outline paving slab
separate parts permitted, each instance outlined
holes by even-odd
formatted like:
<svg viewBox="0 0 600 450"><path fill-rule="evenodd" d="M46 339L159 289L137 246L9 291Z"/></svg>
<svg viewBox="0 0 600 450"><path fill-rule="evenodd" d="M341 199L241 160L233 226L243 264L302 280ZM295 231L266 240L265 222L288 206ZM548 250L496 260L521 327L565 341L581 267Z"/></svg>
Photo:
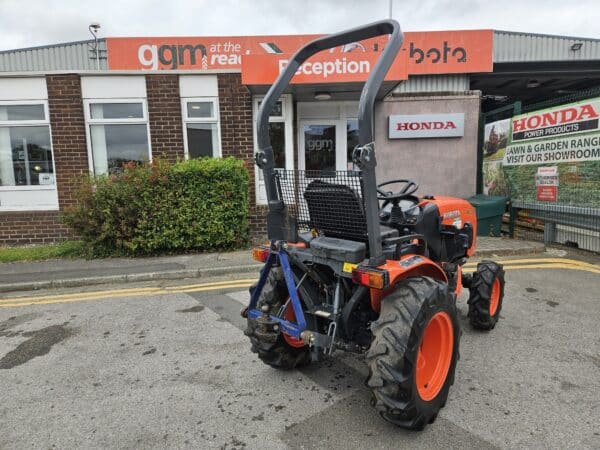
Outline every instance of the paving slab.
<svg viewBox="0 0 600 450"><path fill-rule="evenodd" d="M503 256L517 255L522 254L541 253L545 251L546 247L543 242L531 241L526 240L496 237L479 236L477 239L477 248L474 256L482 258L484 257Z"/></svg>

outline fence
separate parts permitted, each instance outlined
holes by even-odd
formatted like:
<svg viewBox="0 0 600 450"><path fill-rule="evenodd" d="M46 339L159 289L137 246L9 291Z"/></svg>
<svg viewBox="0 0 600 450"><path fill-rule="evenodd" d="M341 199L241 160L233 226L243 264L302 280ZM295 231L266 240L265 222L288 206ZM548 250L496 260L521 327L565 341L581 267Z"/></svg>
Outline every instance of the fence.
<svg viewBox="0 0 600 450"><path fill-rule="evenodd" d="M563 244L600 253L600 160L594 157L587 161L548 163L541 164L549 167L540 167L540 164L520 165L502 165L502 161L485 161L489 137L487 141L483 139L481 187L485 193L510 196L510 214L505 219L506 231L513 237ZM600 87L539 103L524 105L518 103L487 113L483 117L482 134L486 126L493 125L500 128L498 119L507 119L513 115L524 114L596 97L600 97ZM585 135L589 138L586 145L597 150L600 146L600 132ZM494 145L501 146L503 136L495 131L490 134L499 134L493 137ZM494 188L489 192L490 184ZM491 178L495 183L488 182ZM489 135L489 128L485 129Z"/></svg>

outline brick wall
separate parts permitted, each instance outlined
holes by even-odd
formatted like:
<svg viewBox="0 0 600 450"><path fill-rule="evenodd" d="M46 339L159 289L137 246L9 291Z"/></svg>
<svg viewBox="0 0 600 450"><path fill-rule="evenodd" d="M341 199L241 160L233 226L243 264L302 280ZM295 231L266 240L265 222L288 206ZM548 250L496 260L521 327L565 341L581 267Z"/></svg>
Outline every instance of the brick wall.
<svg viewBox="0 0 600 450"><path fill-rule="evenodd" d="M152 74L146 76L146 84L152 152L154 157L164 157L171 161L184 158L184 150L180 95L179 94L179 78L177 74Z"/></svg>
<svg viewBox="0 0 600 450"><path fill-rule="evenodd" d="M250 177L249 192L250 207L249 218L250 229L252 238L257 240L266 236L266 207L256 205L255 181L253 157L254 152L253 139L252 96L246 87L241 84L241 75L236 73L218 75L221 140L222 153L224 157L233 156L244 160Z"/></svg>
<svg viewBox="0 0 600 450"><path fill-rule="evenodd" d="M89 169L83 106L81 95L81 83L79 75L72 74L64 75L50 75L46 77L53 150L54 156L59 204L61 209L73 204L75 200L75 191L78 182L83 174L88 173Z"/></svg>
<svg viewBox="0 0 600 450"><path fill-rule="evenodd" d="M33 211L29 212L0 212L0 246L51 243L68 238L70 235L69 231L62 223L59 216L59 211Z"/></svg>

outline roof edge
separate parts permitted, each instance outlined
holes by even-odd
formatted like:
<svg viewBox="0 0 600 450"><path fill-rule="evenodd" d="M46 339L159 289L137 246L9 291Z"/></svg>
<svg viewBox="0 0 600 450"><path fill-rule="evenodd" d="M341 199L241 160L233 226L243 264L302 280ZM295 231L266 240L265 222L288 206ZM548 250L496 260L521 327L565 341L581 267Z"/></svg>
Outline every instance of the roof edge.
<svg viewBox="0 0 600 450"><path fill-rule="evenodd" d="M46 45L29 47L21 48L14 49L0 50L0 54L19 52L24 51L39 50L44 49L64 46L77 45L87 43L93 43L95 39L89 39L87 40L83 40L68 42L58 43ZM99 38L97 42L105 42L107 38Z"/></svg>
<svg viewBox="0 0 600 450"><path fill-rule="evenodd" d="M503 30L499 30L493 29L494 33L501 33L513 35L527 36L538 37L543 37L564 39L575 40L587 41L600 42L600 38L592 38L577 36L568 36L558 35L539 33L533 33L514 31Z"/></svg>

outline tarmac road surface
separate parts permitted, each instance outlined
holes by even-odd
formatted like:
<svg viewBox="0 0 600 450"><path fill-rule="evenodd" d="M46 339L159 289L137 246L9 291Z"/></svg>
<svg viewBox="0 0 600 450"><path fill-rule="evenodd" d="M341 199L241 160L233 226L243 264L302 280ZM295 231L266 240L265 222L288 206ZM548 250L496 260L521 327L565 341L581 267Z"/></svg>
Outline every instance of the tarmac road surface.
<svg viewBox="0 0 600 450"><path fill-rule="evenodd" d="M466 316L466 293L458 301L464 333L461 342L461 357L448 403L434 423L421 432L406 432L382 421L369 405L369 390L362 384L367 372L361 357L340 353L332 360L297 371L280 372L263 365L249 349L240 310L252 278L195 283L188 280L165 286L153 284L118 286L100 291L81 290L5 294L0 301L0 448L71 448L75 447L160 448L458 448L600 448L600 267L561 259L541 261L539 256L508 261L506 293L501 321L491 333L470 330Z"/></svg>

